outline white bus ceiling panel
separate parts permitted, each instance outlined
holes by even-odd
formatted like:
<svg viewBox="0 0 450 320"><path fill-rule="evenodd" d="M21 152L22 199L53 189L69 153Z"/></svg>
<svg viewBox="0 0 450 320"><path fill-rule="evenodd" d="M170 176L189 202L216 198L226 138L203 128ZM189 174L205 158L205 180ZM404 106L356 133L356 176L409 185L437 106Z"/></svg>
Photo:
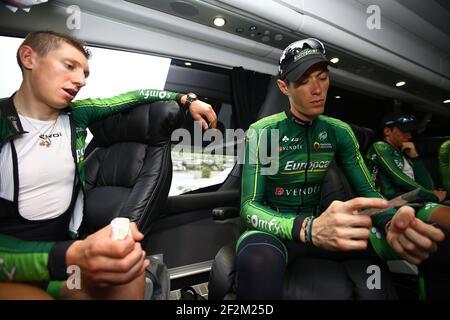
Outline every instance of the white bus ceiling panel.
<svg viewBox="0 0 450 320"><path fill-rule="evenodd" d="M448 54L419 37L413 32L393 22L381 15L382 30L369 30L366 25L369 15L366 11L367 5L353 0L340 1L332 0L305 0L301 1L289 0L278 0L277 3L283 3L287 6L284 11L277 14L280 20L274 21L281 27L289 24L288 17L292 14L292 10L296 10L303 15L299 30L294 30L299 33L314 36L354 54L379 63L387 67L396 69L410 76L447 90L450 86L450 70L442 68L447 65L442 62ZM233 0L222 0L219 2L232 3L236 6L241 3L240 9L249 12L254 9L252 2ZM263 17L264 10L260 10L257 17L264 18L270 21L272 14L267 12ZM264 4L276 1L264 0Z"/></svg>
<svg viewBox="0 0 450 320"><path fill-rule="evenodd" d="M145 52L198 61L211 64L231 67L238 66L264 73L273 74L277 73L276 61L269 62L265 55L269 56L273 61L272 52L277 49L254 42L250 43L237 36L224 33L222 40L220 33L212 35L209 29L209 37L221 40L222 45L212 43L208 41L199 41L191 39L183 35L171 33L167 31L151 28L138 23L126 23L114 18L109 18L92 13L82 7L81 16L81 28L71 33L85 40L91 44L108 47L121 48L133 51ZM5 8L0 8L0 27L7 30L22 33L34 30L46 29L67 32L66 23L67 16L66 7L61 4L53 4L43 10L37 7L27 14L21 14L15 15ZM233 46L241 49L245 47L250 54L246 55L241 51L233 50ZM206 26L196 25L200 29L208 29ZM264 57L252 55L259 52ZM165 15L171 19L178 18ZM158 18L162 15L159 11ZM184 26L187 21L183 20Z"/></svg>
<svg viewBox="0 0 450 320"><path fill-rule="evenodd" d="M319 20L378 46L424 66L445 76L450 77L450 70L440 70L439 60L450 51L450 29L446 34L432 25L432 24L393 0L388 1L378 0L346 0L342 1L328 0L315 1L311 0L298 1L294 0L278 0L289 4L290 9L295 8L306 16ZM367 13L367 8L372 5L380 7L381 29L370 30L366 25L368 17L372 14ZM335 43L341 39L338 37L329 42L351 50L351 42ZM433 7L434 1L422 1L428 5ZM432 10L439 10L438 6ZM450 19L450 12L447 17Z"/></svg>

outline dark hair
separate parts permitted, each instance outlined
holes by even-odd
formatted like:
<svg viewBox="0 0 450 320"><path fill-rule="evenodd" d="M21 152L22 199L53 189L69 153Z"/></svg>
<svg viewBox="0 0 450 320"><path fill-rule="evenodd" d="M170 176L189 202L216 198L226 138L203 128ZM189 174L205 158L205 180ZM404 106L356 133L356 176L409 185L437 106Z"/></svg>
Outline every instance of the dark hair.
<svg viewBox="0 0 450 320"><path fill-rule="evenodd" d="M55 49L59 47L62 42L64 42L72 46L81 52L88 60L91 56L91 52L85 47L85 42L74 37L64 34L52 31L38 31L29 33L25 39L19 47L17 51L17 61L22 71L23 69L23 65L20 59L19 52L20 48L25 45L30 46L33 50L37 52L39 56L43 57L47 55L50 51Z"/></svg>

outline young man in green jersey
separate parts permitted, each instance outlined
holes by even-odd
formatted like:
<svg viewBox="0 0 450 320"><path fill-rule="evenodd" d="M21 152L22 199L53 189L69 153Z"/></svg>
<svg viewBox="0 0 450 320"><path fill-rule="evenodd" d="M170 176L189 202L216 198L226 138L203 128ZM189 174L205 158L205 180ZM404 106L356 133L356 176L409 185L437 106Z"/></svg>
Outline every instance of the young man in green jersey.
<svg viewBox="0 0 450 320"><path fill-rule="evenodd" d="M87 127L93 122L143 103L159 100L175 100L183 107L188 107L193 119L202 122L203 128L216 126L216 116L211 106L196 99L194 94L183 95L165 91L154 90L157 94L148 95L148 90L138 90L107 99L89 99L72 102L85 83L89 72L88 59L90 54L81 41L66 35L49 31L40 31L29 34L18 49L17 60L23 74L23 80L19 89L9 98L0 101L0 298L50 298L46 291L54 297L66 298L141 299L144 294L144 272L149 263L139 242L143 239L135 224L131 224L131 235L122 241L111 240L111 226L106 227L82 240L75 239L81 223L83 210L82 189L85 181L84 166L84 152ZM66 267L74 264L80 268L82 283L82 290L69 290L63 281L67 278ZM77 180L79 187L73 188Z"/></svg>
<svg viewBox="0 0 450 320"><path fill-rule="evenodd" d="M424 221L429 221L437 223L447 228L450 228L450 207L441 204L446 198L448 192L435 189L433 181L429 172L421 158L412 139L412 135L413 131L417 130L417 122L414 116L406 114L396 113L391 113L383 117L382 122L383 137L385 141L379 141L372 144L369 149L367 155L367 162L372 174L372 178L382 195L389 199L393 198L401 194L419 188L419 201L425 202L423 206L417 210L416 216Z"/></svg>
<svg viewBox="0 0 450 320"><path fill-rule="evenodd" d="M372 250L385 259L402 257L413 263L419 264L428 258L445 236L442 230L416 219L412 208L405 206L398 210L390 209L371 218L356 212L364 208L387 208L387 201L375 190L352 130L346 123L323 115L328 88L330 83L324 46L319 40L310 38L292 43L283 52L279 62L279 90L289 98L290 110L267 117L251 125L246 137L246 154L242 177L241 218L250 229L241 236L236 247L237 299L278 299L282 297L284 276L287 264L295 258L326 258L340 261L350 257L372 256ZM343 170L354 191L360 197L344 202L334 201L324 212L320 212L320 196L323 179L330 163L335 158ZM263 141L268 137L278 137L278 158L272 163L264 158L263 146L274 143ZM329 292L310 292L310 297L330 297ZM310 284L310 291L321 290L319 285ZM276 170L266 170L275 163ZM374 293L369 297L376 298Z"/></svg>

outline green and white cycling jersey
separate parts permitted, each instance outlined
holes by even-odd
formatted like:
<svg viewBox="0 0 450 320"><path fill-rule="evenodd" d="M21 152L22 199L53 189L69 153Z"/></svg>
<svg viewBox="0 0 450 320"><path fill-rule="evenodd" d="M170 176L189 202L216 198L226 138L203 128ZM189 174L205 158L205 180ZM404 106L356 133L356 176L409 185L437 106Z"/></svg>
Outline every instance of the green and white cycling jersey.
<svg viewBox="0 0 450 320"><path fill-rule="evenodd" d="M6 99L0 99L0 151L9 154L1 164L0 179L0 281L37 281L62 280L66 278L65 252L72 242L69 236L69 223L64 219L57 218L52 221L27 221L21 217L18 211L18 192L19 186L17 156L14 151L14 139L25 133L19 119L12 98ZM75 238L82 219L83 207L83 188L85 180L84 159L84 152L88 126L92 123L127 109L146 103L163 100L175 100L180 102L182 95L172 92L153 89L145 89L130 92L106 99L86 99L73 102L65 111L70 117L70 129L72 133L71 141L74 161L76 165L76 173L73 199L74 205L62 217L67 214L76 222L78 216L78 221L71 230L70 234ZM58 229L65 239L51 239L55 241L27 241L47 237ZM40 231L36 231L38 225Z"/></svg>
<svg viewBox="0 0 450 320"><path fill-rule="evenodd" d="M443 186L449 194L450 192L450 139L442 144L439 150L439 163L442 180Z"/></svg>
<svg viewBox="0 0 450 320"><path fill-rule="evenodd" d="M309 123L304 122L294 116L288 111L264 118L251 125L246 136L246 153L242 178L241 217L249 228L266 232L286 240L299 240L301 219L297 218L309 215L320 215L318 211L321 198L321 190L324 177L332 160L335 158L342 169L357 196L383 198L373 186L370 174L361 156L355 135L349 125L339 120L322 115ZM390 210L373 217L374 224L383 229L396 210ZM273 150L269 158L265 149Z"/></svg>
<svg viewBox="0 0 450 320"><path fill-rule="evenodd" d="M420 158L412 159L405 157L399 149L384 141L380 141L373 144L369 149L367 155L367 163L371 171L372 178L381 193L388 198L392 198L400 194L419 188L420 190L419 197L427 201L438 202L439 200L437 196L433 194L430 190L434 189L434 185L431 177L424 163ZM404 172L404 162L407 161L412 168L414 173L414 180Z"/></svg>

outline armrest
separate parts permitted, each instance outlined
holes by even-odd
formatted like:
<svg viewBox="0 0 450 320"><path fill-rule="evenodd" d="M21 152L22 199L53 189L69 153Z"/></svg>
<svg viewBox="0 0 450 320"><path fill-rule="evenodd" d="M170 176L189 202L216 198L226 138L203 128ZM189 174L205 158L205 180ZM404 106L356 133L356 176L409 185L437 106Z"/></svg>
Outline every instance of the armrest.
<svg viewBox="0 0 450 320"><path fill-rule="evenodd" d="M212 210L212 215L214 220L225 220L231 218L240 216L239 215L239 208L235 207L219 207Z"/></svg>
<svg viewBox="0 0 450 320"><path fill-rule="evenodd" d="M396 273L412 275L418 276L418 268L417 266L410 263L405 260L391 260L386 262L391 272Z"/></svg>

